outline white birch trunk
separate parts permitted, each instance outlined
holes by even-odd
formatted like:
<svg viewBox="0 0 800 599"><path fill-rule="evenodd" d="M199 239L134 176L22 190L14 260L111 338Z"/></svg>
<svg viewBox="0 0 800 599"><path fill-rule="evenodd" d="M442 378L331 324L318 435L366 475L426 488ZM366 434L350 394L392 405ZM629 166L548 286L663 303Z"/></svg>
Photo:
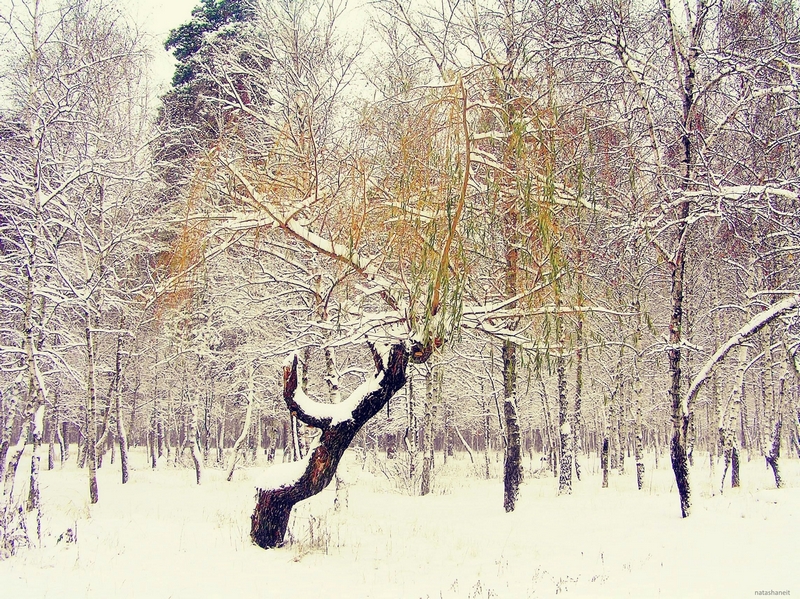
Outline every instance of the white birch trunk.
<svg viewBox="0 0 800 599"><path fill-rule="evenodd" d="M238 461L242 445L245 440L250 429L251 424L255 390L254 387L254 376L255 370L252 366L249 373L247 406L246 410L245 419L241 432L234 444L228 472L227 481L231 481Z"/></svg>

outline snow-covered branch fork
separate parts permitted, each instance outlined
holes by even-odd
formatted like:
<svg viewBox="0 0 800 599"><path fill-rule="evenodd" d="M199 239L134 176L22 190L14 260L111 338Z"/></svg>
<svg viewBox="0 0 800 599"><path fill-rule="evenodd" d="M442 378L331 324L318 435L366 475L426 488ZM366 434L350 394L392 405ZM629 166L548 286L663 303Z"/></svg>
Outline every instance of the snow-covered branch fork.
<svg viewBox="0 0 800 599"><path fill-rule="evenodd" d="M301 421L322 431L317 445L299 462L273 467L268 474L273 479L257 492L257 502L251 518L251 538L255 544L265 549L279 546L283 543L292 507L297 503L321 492L332 480L341 457L360 428L383 408L394 394L405 385L409 352L403 342L389 346L370 346L377 372L360 386L344 402L337 404L322 404L311 399L298 387L297 360L296 354L284 368L284 399L290 411Z"/></svg>

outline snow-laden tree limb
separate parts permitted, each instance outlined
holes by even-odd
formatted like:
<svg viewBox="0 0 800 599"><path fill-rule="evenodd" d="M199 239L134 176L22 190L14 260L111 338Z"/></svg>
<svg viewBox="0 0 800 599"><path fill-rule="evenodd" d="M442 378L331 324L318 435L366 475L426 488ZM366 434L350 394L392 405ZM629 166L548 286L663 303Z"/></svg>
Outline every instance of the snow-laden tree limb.
<svg viewBox="0 0 800 599"><path fill-rule="evenodd" d="M701 387L710 376L717 366L733 348L739 345L757 333L772 321L789 312L800 307L800 294L795 294L775 304L768 309L756 315L752 318L722 345L717 350L705 363L693 380L684 398L682 408L684 414L688 414L689 410Z"/></svg>

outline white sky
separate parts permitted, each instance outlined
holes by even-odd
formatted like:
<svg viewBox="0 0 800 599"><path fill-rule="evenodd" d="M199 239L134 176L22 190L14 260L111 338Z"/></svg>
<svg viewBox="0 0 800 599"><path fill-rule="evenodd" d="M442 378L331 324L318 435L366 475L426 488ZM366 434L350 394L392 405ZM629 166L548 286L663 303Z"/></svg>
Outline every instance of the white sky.
<svg viewBox="0 0 800 599"><path fill-rule="evenodd" d="M170 53L164 50L163 45L169 31L190 20L192 8L200 4L201 0L122 0L130 14L145 33L152 37L151 43L155 92L159 96L168 89L175 67L175 61ZM366 19L365 0L349 1L349 9L340 22L347 28L358 31L363 27Z"/></svg>
<svg viewBox="0 0 800 599"><path fill-rule="evenodd" d="M191 11L196 5L200 4L200 0L125 0L131 15L145 33L152 37L151 45L153 57L153 68L154 82L157 88L156 92L160 95L168 86L174 71L175 62L170 53L164 50L163 45L169 31L188 21L191 16Z"/></svg>

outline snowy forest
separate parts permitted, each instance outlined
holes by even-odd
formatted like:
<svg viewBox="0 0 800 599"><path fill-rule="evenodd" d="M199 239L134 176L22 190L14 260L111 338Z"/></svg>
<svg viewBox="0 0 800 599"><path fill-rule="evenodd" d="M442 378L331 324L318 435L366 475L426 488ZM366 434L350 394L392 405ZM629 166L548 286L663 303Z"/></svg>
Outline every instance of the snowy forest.
<svg viewBox="0 0 800 599"><path fill-rule="evenodd" d="M123 4L112 0L4 0L0 17L0 467L0 580L20 583L48 552L79 550L96 514L116 523L110 509L173 494L172 515L204 505L200 519L214 518L211 501L237 505L216 523L254 571L264 559L318 564L352 550L375 553L352 529L418 509L490 539L479 519L524 531L522 515L552 510L551 534L599 506L619 521L657 504L659 522L686 545L728 507L737 517L718 525L735 541L763 536L771 574L744 588L745 595L793 582L778 540L757 528L738 538L735 528L760 498L779 509L760 519L790 537L800 504L800 115L800 6L792 0L378 0L354 7L338 0L202 0L162 42L177 62L167 93L154 93L151 47ZM630 564L590 579L593 566L564 557L572 568L503 587L518 569L494 556L493 584L446 578L412 590L413 569L384 581L386 595L362 586L355 596L518 597L574 591L587 596L614 596L634 574ZM444 531L427 540L439 555L476 541ZM675 593L677 566L643 596ZM97 596L129 596L95 581ZM186 533L165 523L159 539ZM298 568L285 584L304 589ZM636 521L646 537L649 516Z"/></svg>

